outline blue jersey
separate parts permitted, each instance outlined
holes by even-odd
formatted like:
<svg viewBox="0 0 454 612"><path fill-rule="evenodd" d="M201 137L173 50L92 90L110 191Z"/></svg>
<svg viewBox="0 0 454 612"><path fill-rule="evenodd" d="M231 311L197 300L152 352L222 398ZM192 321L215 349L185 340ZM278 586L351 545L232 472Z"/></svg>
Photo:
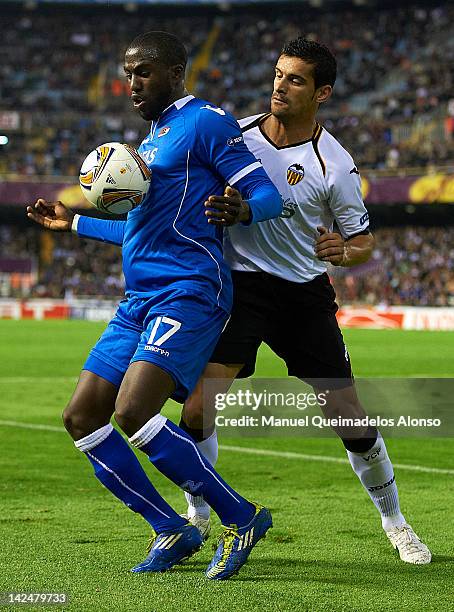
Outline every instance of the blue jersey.
<svg viewBox="0 0 454 612"><path fill-rule="evenodd" d="M259 162L245 146L239 125L231 115L203 100L188 95L169 106L151 126L151 131L139 147L139 152L153 173L149 193L141 205L129 212L126 222L96 220L85 217L79 217L77 231L80 235L122 244L123 266L126 284L126 295L150 296L172 284L209 297L225 310L230 310L231 288L230 272L223 259L222 246L222 228L208 223L203 202L211 195L222 193L226 183L236 187L249 202L254 222L279 215L281 211L281 199Z"/></svg>

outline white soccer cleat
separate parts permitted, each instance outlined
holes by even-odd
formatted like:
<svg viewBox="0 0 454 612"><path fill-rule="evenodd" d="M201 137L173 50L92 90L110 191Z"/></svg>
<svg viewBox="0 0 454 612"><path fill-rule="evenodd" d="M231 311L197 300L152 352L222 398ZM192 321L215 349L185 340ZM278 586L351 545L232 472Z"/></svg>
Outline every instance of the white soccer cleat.
<svg viewBox="0 0 454 612"><path fill-rule="evenodd" d="M211 525L210 518L205 519L197 515L190 518L187 513L180 515L187 520L200 531L203 541L207 540L210 534L211 529Z"/></svg>
<svg viewBox="0 0 454 612"><path fill-rule="evenodd" d="M406 523L402 526L393 528L390 530L385 532L393 547L398 550L401 560L408 563L415 564L427 564L431 562L431 553L429 549L417 536L410 525Z"/></svg>

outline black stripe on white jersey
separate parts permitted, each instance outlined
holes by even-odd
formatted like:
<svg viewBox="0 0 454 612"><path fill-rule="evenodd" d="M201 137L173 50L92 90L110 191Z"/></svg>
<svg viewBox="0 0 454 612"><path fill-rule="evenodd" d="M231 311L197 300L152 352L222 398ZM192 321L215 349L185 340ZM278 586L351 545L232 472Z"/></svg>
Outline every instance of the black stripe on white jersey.
<svg viewBox="0 0 454 612"><path fill-rule="evenodd" d="M323 130L323 127L318 124L316 124L316 129L313 136L312 140L312 144L314 149L314 151L320 163L322 170L324 176L326 176L326 168L325 163L323 159L320 154L318 147L318 141L319 143L320 136Z"/></svg>
<svg viewBox="0 0 454 612"><path fill-rule="evenodd" d="M255 119L249 124L241 128L242 133L243 133L258 126L265 118L269 117L271 113L266 113L261 115Z"/></svg>

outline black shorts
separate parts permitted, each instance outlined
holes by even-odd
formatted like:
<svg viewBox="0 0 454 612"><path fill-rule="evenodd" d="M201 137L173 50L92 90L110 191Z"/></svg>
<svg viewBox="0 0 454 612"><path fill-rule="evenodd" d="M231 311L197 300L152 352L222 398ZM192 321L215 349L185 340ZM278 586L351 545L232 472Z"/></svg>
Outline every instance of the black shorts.
<svg viewBox="0 0 454 612"><path fill-rule="evenodd" d="M245 364L238 376L247 377L254 373L258 349L263 340L286 363L289 375L298 377L309 382L313 379L339 379L332 387L340 388L352 385L352 373L348 353L335 315L338 309L335 299L335 292L325 272L307 283L296 283L262 272L246 272L232 271L234 298L231 318L220 338L210 359L211 363L232 364Z"/></svg>

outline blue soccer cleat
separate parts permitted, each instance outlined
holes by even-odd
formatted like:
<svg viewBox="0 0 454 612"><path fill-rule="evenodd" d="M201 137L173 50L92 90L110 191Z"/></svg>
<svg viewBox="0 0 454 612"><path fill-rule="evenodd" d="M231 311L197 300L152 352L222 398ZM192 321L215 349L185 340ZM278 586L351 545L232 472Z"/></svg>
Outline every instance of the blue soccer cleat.
<svg viewBox="0 0 454 612"><path fill-rule="evenodd" d="M266 532L272 527L272 519L270 511L266 508L254 503L256 510L255 515L248 525L239 528L235 525L226 528L222 535L216 552L205 573L207 578L217 580L227 579L237 572L243 566L252 550L259 540L265 537Z"/></svg>
<svg viewBox="0 0 454 612"><path fill-rule="evenodd" d="M192 525L188 524L175 531L153 534L150 543L149 553L145 561L135 566L131 571L135 573L152 572L164 572L184 560L188 558L201 548L203 541L202 537L198 529Z"/></svg>

